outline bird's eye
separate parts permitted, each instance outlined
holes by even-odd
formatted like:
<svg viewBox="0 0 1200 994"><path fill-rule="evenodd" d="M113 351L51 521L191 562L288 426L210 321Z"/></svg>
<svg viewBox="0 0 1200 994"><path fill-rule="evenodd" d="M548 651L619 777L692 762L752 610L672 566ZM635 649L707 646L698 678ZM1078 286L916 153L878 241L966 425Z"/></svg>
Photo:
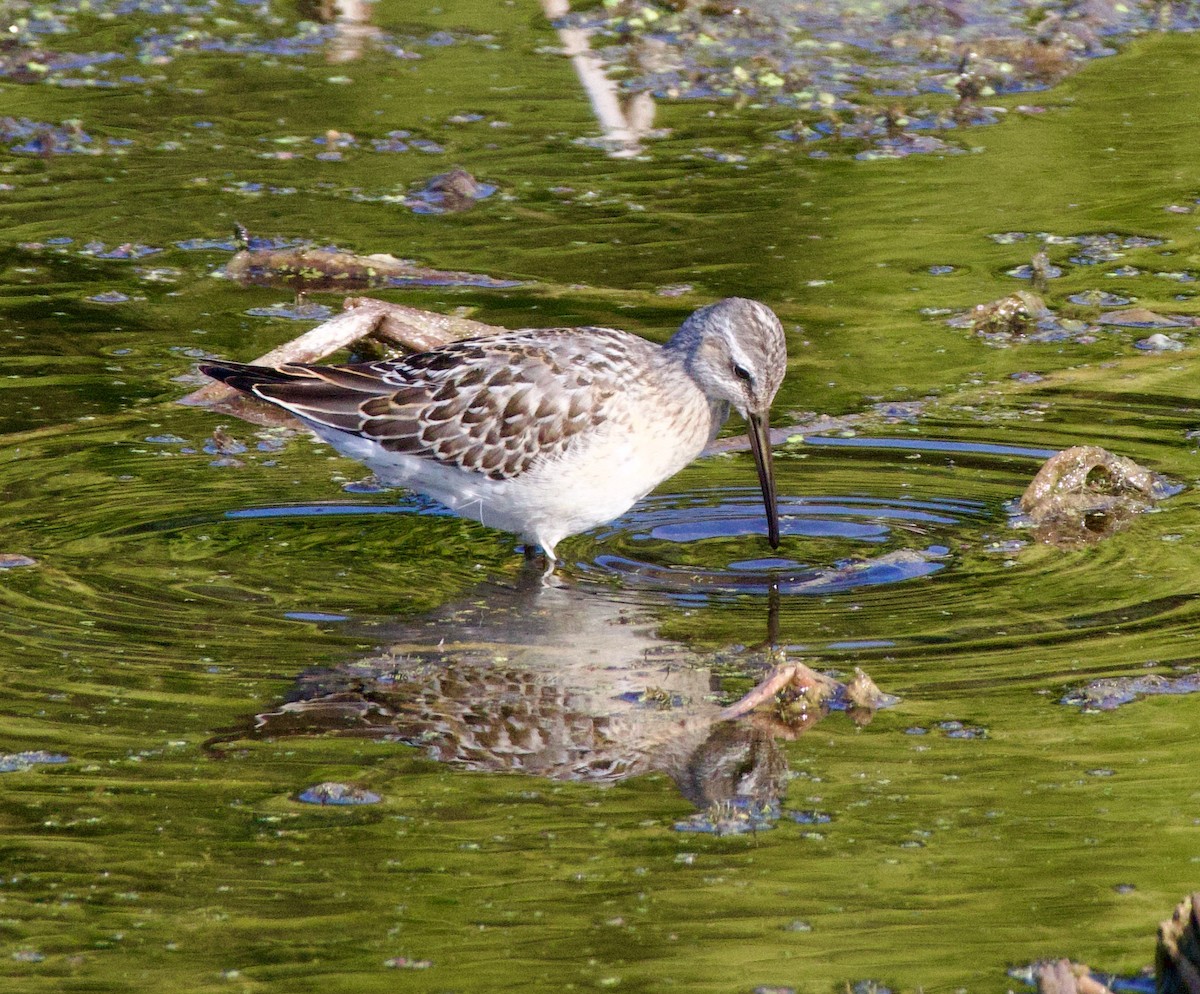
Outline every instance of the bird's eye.
<svg viewBox="0 0 1200 994"><path fill-rule="evenodd" d="M733 367L733 372L736 377L747 382L752 382L753 377L750 371L743 366L735 364Z"/></svg>

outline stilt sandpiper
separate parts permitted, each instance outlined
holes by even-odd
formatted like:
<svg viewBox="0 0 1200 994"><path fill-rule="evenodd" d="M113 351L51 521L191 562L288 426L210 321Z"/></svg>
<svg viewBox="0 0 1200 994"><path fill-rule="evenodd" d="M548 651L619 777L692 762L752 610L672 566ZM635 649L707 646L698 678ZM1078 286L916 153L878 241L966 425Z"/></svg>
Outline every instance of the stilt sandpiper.
<svg viewBox="0 0 1200 994"><path fill-rule="evenodd" d="M434 498L458 515L519 536L541 547L553 564L557 542L617 517L654 487L689 464L711 443L733 407L746 419L766 512L768 538L774 548L780 539L769 435L769 411L787 367L782 325L769 307L750 299L728 298L693 312L665 345L659 346L625 332L605 328L533 329L461 340L397 359L342 366L286 364L279 369L220 361L199 364L205 374L289 411L337 450L366 464L385 484L403 486Z"/></svg>

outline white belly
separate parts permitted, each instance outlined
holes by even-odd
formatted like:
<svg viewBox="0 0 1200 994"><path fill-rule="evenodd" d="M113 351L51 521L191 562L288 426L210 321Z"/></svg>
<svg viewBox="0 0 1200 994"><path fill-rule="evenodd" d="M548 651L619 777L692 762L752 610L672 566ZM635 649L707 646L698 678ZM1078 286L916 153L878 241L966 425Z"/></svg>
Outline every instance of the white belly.
<svg viewBox="0 0 1200 994"><path fill-rule="evenodd" d="M566 536L583 532L619 516L648 492L696 458L719 428L718 411L708 417L698 418L681 433L679 424L612 429L604 426L584 435L560 457L538 462L516 478L497 480L418 456L388 452L373 441L321 426L311 426L317 434L345 455L365 463L385 484L406 487L431 497L456 514L492 528L512 532L554 554L555 544Z"/></svg>

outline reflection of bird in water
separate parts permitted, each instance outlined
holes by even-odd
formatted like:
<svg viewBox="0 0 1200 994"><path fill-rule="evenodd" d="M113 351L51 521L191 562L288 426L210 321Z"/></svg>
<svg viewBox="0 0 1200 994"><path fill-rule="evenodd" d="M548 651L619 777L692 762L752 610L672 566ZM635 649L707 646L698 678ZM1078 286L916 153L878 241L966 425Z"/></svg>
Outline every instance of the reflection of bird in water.
<svg viewBox="0 0 1200 994"><path fill-rule="evenodd" d="M605 783L655 771L668 773L688 799L702 809L723 803L749 802L761 807L775 804L785 789L788 765L776 737L793 738L828 710L816 705L787 719L756 712L749 721L732 721L789 684L818 683L831 690L841 685L798 664L776 668L764 686L724 711L718 701L719 682L710 668L714 661L655 638L645 624L605 596L563 586L543 587L533 571L526 571L522 588L483 587L474 600L447 607L429 619L372 631L394 643L389 654L302 674L287 703L255 717L250 734L256 737L331 734L395 739L419 747L431 758L467 770L521 772L553 779ZM239 731L216 741L229 742L245 735Z"/></svg>
<svg viewBox="0 0 1200 994"><path fill-rule="evenodd" d="M384 483L406 486L432 497L459 515L521 536L527 543L540 545L552 563L558 541L614 518L702 453L735 407L746 419L766 510L770 543L779 545L778 519L768 431L770 406L786 371L785 332L771 309L755 301L731 297L694 312L663 347L617 330L598 328L528 330L461 340L399 359L339 367L286 364L279 369L228 362L203 362L199 368L211 377L290 411L342 453L365 462Z"/></svg>

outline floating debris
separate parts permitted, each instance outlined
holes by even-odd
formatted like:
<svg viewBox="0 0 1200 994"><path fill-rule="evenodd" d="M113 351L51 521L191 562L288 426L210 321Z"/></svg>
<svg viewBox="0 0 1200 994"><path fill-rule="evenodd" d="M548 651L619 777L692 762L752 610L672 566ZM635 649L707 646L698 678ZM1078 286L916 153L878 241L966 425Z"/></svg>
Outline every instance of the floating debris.
<svg viewBox="0 0 1200 994"><path fill-rule="evenodd" d="M958 720L946 720L933 724L933 729L942 732L946 738L967 740L976 739L986 739L988 735L987 729L981 726L968 725ZM905 734L917 736L927 735L932 729L921 726L912 726L904 730Z"/></svg>
<svg viewBox="0 0 1200 994"><path fill-rule="evenodd" d="M297 795L298 800L305 803L323 805L366 805L379 803L382 799L379 795L366 789L338 782L323 782L307 789Z"/></svg>
<svg viewBox="0 0 1200 994"><path fill-rule="evenodd" d="M833 820L831 815L825 812L813 811L797 811L789 810L783 812L783 816L799 824L828 824Z"/></svg>
<svg viewBox="0 0 1200 994"><path fill-rule="evenodd" d="M294 302L281 302L264 307L249 308L245 313L250 316L273 318L284 320L301 321L325 321L334 315L333 309L325 305L302 299Z"/></svg>
<svg viewBox="0 0 1200 994"><path fill-rule="evenodd" d="M163 248L143 245L139 243L125 243L109 249L104 242L88 242L81 250L81 254L92 256L96 258L110 260L125 260L138 259L161 252Z"/></svg>
<svg viewBox="0 0 1200 994"><path fill-rule="evenodd" d="M983 304L976 305L969 313L949 319L948 323L953 327L965 327L982 336L1002 336L1007 338L1024 336L1032 332L1043 319L1053 318L1053 314L1039 295L1027 291L1019 291L1011 295Z"/></svg>
<svg viewBox="0 0 1200 994"><path fill-rule="evenodd" d="M67 121L59 125L33 121L27 118L0 117L0 144L4 144L11 153L47 157L59 155L98 155L104 150L96 145L92 137L84 130L80 121Z"/></svg>
<svg viewBox="0 0 1200 994"><path fill-rule="evenodd" d="M20 949L12 952L11 957L14 961L22 963L39 963L45 960L45 955L39 951L31 949Z"/></svg>
<svg viewBox="0 0 1200 994"><path fill-rule="evenodd" d="M960 721L950 720L937 723L936 727L945 734L948 739L980 739L987 738L987 730L979 726L969 726Z"/></svg>
<svg viewBox="0 0 1200 994"><path fill-rule="evenodd" d="M1086 712L1109 711L1147 696L1168 695L1179 695L1200 692L1200 672L1172 678L1156 674L1133 677L1097 679L1064 695L1059 703L1079 707Z"/></svg>
<svg viewBox="0 0 1200 994"><path fill-rule="evenodd" d="M774 829L780 813L778 802L772 801L762 801L748 796L736 796L731 799L713 804L707 809L674 823L673 829L679 832L708 834L723 836L755 833Z"/></svg>
<svg viewBox="0 0 1200 994"><path fill-rule="evenodd" d="M0 569L10 569L38 565L37 560L24 555L12 553L0 553Z"/></svg>
<svg viewBox="0 0 1200 994"><path fill-rule="evenodd" d="M1131 298L1098 290L1089 290L1067 296L1067 301L1083 306L1103 308L1107 307L1123 307L1131 302Z"/></svg>
<svg viewBox="0 0 1200 994"><path fill-rule="evenodd" d="M1159 333L1135 342L1135 347L1143 351L1154 352L1166 352L1181 351L1185 347L1184 343L1163 334Z"/></svg>
<svg viewBox="0 0 1200 994"><path fill-rule="evenodd" d="M1115 455L1098 446L1075 446L1055 454L1041 468L1020 499L1021 516L1013 520L1015 525L1033 527L1038 540L1049 544L1067 547L1090 543L1108 537L1123 528L1134 515L1150 509L1160 500L1178 493L1182 488L1153 473L1129 459Z"/></svg>
<svg viewBox="0 0 1200 994"><path fill-rule="evenodd" d="M37 750L10 754L0 754L0 773L23 772L38 764L60 765L69 762L69 756Z"/></svg>
<svg viewBox="0 0 1200 994"><path fill-rule="evenodd" d="M1164 5L1091 3L1081 7L1056 1L1041 5L1035 18L1021 5L910 2L878 4L738 4L730 0L605 0L588 8L556 4L546 10L561 34L592 35L591 55L618 72L625 92L675 100L704 99L794 109L801 117L782 137L793 141L857 142L868 147L852 150L861 159L896 157L916 151L949 151L938 139L919 133L994 122L1003 118L1006 109L984 105L991 95L1039 92L1063 78L1088 59L1113 54L1112 39L1161 28ZM1172 26L1197 26L1200 16L1192 5L1173 4L1168 15ZM955 105L931 110L925 102L929 94L954 96ZM1045 109L1025 103L1018 110L1038 114Z"/></svg>
<svg viewBox="0 0 1200 994"><path fill-rule="evenodd" d="M1110 312L1100 315L1096 320L1096 324L1138 328L1175 327L1192 326L1192 321L1188 319L1160 314L1145 308L1139 307Z"/></svg>
<svg viewBox="0 0 1200 994"><path fill-rule="evenodd" d="M398 969L423 970L431 968L433 964L432 960L422 959L415 959L403 956L388 959L384 961L384 966L388 968Z"/></svg>
<svg viewBox="0 0 1200 994"><path fill-rule="evenodd" d="M899 423L916 424L928 405L926 401L921 400L915 401L901 401L879 402L872 405L872 410L886 422L892 424Z"/></svg>
<svg viewBox="0 0 1200 994"><path fill-rule="evenodd" d="M1030 263L1006 271L1006 275L1021 279L1031 280L1036 290L1044 289L1047 280L1061 277L1064 269L1050 263L1044 253L1038 253Z"/></svg>
<svg viewBox="0 0 1200 994"><path fill-rule="evenodd" d="M203 452L212 455L237 455L245 453L247 449L246 445L229 435L222 426L218 426L213 432L211 438L203 446Z"/></svg>
<svg viewBox="0 0 1200 994"><path fill-rule="evenodd" d="M129 296L119 291L106 291L89 296L85 298L88 302L107 304L116 304L128 302L132 299Z"/></svg>
<svg viewBox="0 0 1200 994"><path fill-rule="evenodd" d="M425 186L406 197L405 202L416 214L438 214L466 211L477 202L494 194L498 188L493 185L479 182L466 170L456 168L448 172L437 175L427 182Z"/></svg>
<svg viewBox="0 0 1200 994"><path fill-rule="evenodd" d="M682 284L670 284L658 287L655 291L656 295L669 298L678 297L694 292L695 288L692 284L680 283Z"/></svg>
<svg viewBox="0 0 1200 994"><path fill-rule="evenodd" d="M291 289L297 292L333 291L350 292L374 288L409 286L464 286L484 288L503 288L519 286L521 281L500 279L472 273L437 270L386 254L362 256L330 248L286 248L288 249L241 250L225 265L224 275L242 284Z"/></svg>

